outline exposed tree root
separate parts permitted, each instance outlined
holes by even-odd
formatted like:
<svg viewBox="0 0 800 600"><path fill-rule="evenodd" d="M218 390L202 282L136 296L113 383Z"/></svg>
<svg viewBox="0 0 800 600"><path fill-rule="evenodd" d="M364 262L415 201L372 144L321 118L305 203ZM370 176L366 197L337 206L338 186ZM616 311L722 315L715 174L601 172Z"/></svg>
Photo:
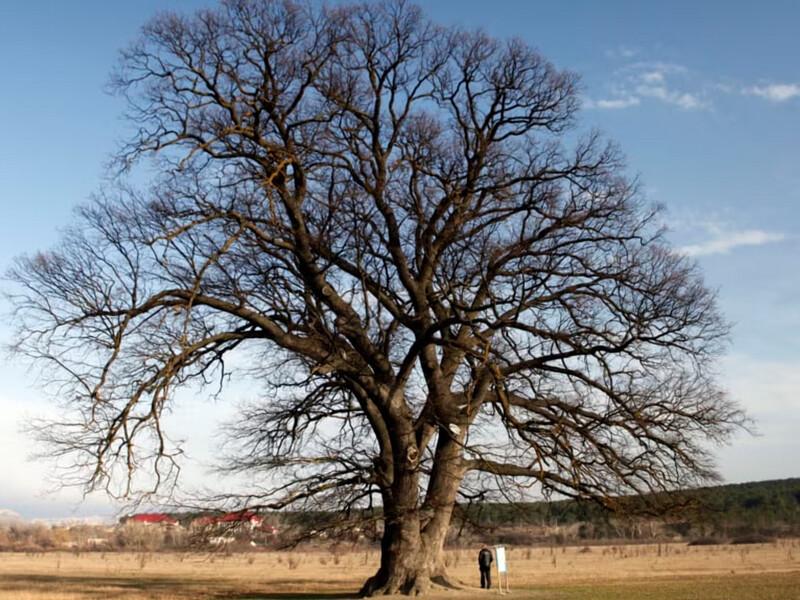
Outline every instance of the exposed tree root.
<svg viewBox="0 0 800 600"><path fill-rule="evenodd" d="M435 590L456 590L462 588L444 573L432 575L422 572L409 571L411 572L395 573L388 577L381 572L367 580L359 593L360 597L369 597L399 594L413 596L419 596Z"/></svg>

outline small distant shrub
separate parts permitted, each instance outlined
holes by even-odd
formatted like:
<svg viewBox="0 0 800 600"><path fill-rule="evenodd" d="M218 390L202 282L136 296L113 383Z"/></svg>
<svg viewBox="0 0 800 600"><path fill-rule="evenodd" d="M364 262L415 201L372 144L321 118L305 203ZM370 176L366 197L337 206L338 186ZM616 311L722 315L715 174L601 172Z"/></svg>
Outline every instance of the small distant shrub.
<svg viewBox="0 0 800 600"><path fill-rule="evenodd" d="M585 546L579 550L579 553L589 553L591 552L591 548L587 547L589 546Z"/></svg>
<svg viewBox="0 0 800 600"><path fill-rule="evenodd" d="M736 537L731 540L731 544L737 545L746 544L760 544L773 543L775 540L772 538L759 534L750 534Z"/></svg>
<svg viewBox="0 0 800 600"><path fill-rule="evenodd" d="M523 546L529 546L537 542L538 538L530 532L524 531L507 531L499 534L496 539L498 543L506 545Z"/></svg>
<svg viewBox="0 0 800 600"><path fill-rule="evenodd" d="M719 545L724 543L723 541L717 538L711 537L701 537L692 540L688 542L687 546L700 546Z"/></svg>

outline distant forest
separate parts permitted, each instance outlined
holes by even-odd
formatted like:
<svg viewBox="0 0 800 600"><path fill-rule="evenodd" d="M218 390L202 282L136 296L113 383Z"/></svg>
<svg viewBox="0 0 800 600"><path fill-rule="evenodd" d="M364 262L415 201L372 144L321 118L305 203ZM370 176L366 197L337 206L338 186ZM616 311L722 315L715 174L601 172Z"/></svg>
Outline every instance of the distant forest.
<svg viewBox="0 0 800 600"><path fill-rule="evenodd" d="M626 497L617 499L613 511L594 503L572 500L515 504L505 503L478 503L459 507L453 521L454 536L482 532L498 541L547 541L560 542L583 539L639 539L654 538L734 541L748 538L800 536L800 478L723 485L673 493L665 497ZM660 514L660 507L672 507Z"/></svg>
<svg viewBox="0 0 800 600"><path fill-rule="evenodd" d="M480 543L501 543L519 545L542 544L568 544L610 541L685 541L695 543L740 543L766 541L778 537L800 537L800 478L723 485L642 497L618 497L605 507L593 502L576 500L542 501L527 503L492 503L480 502L456 505L448 540L449 545ZM349 538L355 523L374 517L373 525L381 526L379 514L362 512L347 519L325 512L286 512L273 515L284 525L305 539L316 537ZM368 538L377 539L378 531L372 526L357 529Z"/></svg>

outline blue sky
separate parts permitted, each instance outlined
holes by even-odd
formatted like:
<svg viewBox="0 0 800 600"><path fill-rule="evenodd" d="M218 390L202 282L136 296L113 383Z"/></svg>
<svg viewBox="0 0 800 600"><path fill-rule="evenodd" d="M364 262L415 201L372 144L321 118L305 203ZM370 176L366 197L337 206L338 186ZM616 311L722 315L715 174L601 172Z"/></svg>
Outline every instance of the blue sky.
<svg viewBox="0 0 800 600"><path fill-rule="evenodd" d="M731 482L797 476L800 451L800 323L800 61L800 4L793 2L567 2L432 0L420 3L437 22L483 28L497 37L521 36L559 66L581 75L583 101L582 126L598 128L620 144L628 157L631 172L640 176L648 199L666 206L664 218L674 244L698 259L709 285L718 290L723 311L735 325L729 353L720 366L722 382L756 419L759 437L741 435L717 452L722 475ZM140 0L133 2L30 0L0 4L0 206L0 267L4 272L15 255L51 246L72 218L72 210L101 185L104 162L126 130L120 101L103 92L118 49L126 45L149 16L162 9L186 10L212 2ZM0 505L32 517L108 512L108 504L99 496L79 504L75 494L44 495L47 466L25 461L32 448L18 431L23 418L52 410L25 366L3 360L0 366L0 446L4 475ZM201 480L204 462L213 454L212 422L230 412L230 404L184 403L175 416L193 416L184 432L195 461L188 468L189 476ZM0 339L8 340L9 322L0 320Z"/></svg>

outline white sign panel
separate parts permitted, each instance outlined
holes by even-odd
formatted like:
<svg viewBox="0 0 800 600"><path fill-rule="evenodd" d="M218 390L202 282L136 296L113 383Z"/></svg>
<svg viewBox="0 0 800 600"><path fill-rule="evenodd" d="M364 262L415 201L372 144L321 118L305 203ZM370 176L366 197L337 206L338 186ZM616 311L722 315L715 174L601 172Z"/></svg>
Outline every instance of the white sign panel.
<svg viewBox="0 0 800 600"><path fill-rule="evenodd" d="M496 562L498 573L507 573L507 567L505 549L503 546L496 546L495 549Z"/></svg>

